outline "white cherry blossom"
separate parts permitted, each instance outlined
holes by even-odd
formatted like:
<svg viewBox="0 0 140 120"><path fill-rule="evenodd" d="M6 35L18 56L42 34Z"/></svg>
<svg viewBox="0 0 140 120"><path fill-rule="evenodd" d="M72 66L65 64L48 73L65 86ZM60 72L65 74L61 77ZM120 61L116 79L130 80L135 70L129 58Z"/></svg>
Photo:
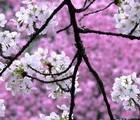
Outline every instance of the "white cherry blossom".
<svg viewBox="0 0 140 120"><path fill-rule="evenodd" d="M50 8L39 6L38 6L32 3L34 2L29 0L24 0L23 3L28 6L24 7L22 7L21 6L20 11L19 11L15 14L17 18L17 20L12 20L17 27L18 30L21 31L26 31L27 35L31 35L32 34L44 24L47 18L51 15L52 11L54 8L55 7ZM53 33L54 31L54 27L58 25L58 21L56 17L54 17L49 23L47 26L40 34Z"/></svg>
<svg viewBox="0 0 140 120"><path fill-rule="evenodd" d="M130 100L126 101L123 102L123 105L125 110L129 110L130 108L130 110L135 111L136 110L135 105L135 104L132 100L131 98Z"/></svg>
<svg viewBox="0 0 140 120"><path fill-rule="evenodd" d="M5 115L5 108L6 108L4 104L4 99L0 99L0 117L4 117Z"/></svg>
<svg viewBox="0 0 140 120"><path fill-rule="evenodd" d="M6 76L8 80L7 81L6 85L6 89L12 92L12 95L20 94L21 93L26 94L30 93L31 89L32 89L33 85L30 78L27 77L23 74L26 74L23 67L22 63L18 60L16 60L10 67L8 71L7 70L3 76L5 79L5 75Z"/></svg>
<svg viewBox="0 0 140 120"><path fill-rule="evenodd" d="M118 7L118 11L114 16L114 17L116 21L116 28L122 33L127 34L131 34L137 36L139 36L140 34L140 24L139 26L140 20L140 3L138 1L132 0L123 0ZM135 27L136 25L137 25L136 29ZM132 31L133 30L133 33ZM134 29L135 28L135 30Z"/></svg>
<svg viewBox="0 0 140 120"><path fill-rule="evenodd" d="M7 22L6 18L5 20L5 15L1 13L0 16L0 27L4 27Z"/></svg>
<svg viewBox="0 0 140 120"><path fill-rule="evenodd" d="M115 83L113 85L113 91L111 93L112 100L118 102L123 102L124 109L128 110L129 109L134 110L140 105L140 101L139 103L140 100L139 97L140 93L140 89L138 87L139 82L139 78L137 76L135 72L131 74L126 76L121 76L120 78L116 78L115 81Z"/></svg>
<svg viewBox="0 0 140 120"><path fill-rule="evenodd" d="M58 104L58 108L63 111L61 115L58 115L54 112L53 112L48 116L43 115L45 114L40 113L39 115L41 119L42 120L68 120L69 119L69 115L68 108L67 106L63 104L64 105L60 106Z"/></svg>
<svg viewBox="0 0 140 120"><path fill-rule="evenodd" d="M45 116L45 115L40 113L40 116L41 120L60 120L60 117L54 112L53 112L49 115L51 116Z"/></svg>
<svg viewBox="0 0 140 120"><path fill-rule="evenodd" d="M22 4L31 4L33 1L34 0L22 0Z"/></svg>
<svg viewBox="0 0 140 120"><path fill-rule="evenodd" d="M17 53L19 49L18 42L19 44L20 35L21 34L14 31L12 32L6 31L2 32L0 32L0 44L1 42L2 51L3 55L8 56L10 56Z"/></svg>

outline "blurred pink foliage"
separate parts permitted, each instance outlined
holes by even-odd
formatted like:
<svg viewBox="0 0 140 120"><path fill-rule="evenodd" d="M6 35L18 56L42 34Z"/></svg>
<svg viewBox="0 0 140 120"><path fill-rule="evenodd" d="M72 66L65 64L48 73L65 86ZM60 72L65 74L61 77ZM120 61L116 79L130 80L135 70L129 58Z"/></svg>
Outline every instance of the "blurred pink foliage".
<svg viewBox="0 0 140 120"><path fill-rule="evenodd" d="M138 115L138 113L134 113L130 111L124 111L121 104L117 104L111 100L110 94L115 77L118 77L122 75L126 75L136 71L140 75L139 67L140 63L140 53L139 55L140 47L140 42L136 40L134 41L117 37L103 36L94 34L81 35L84 45L85 45L87 54L92 64L93 68L97 71L104 83L106 92L110 102L112 111L115 118L129 118L134 117ZM0 81L0 98L5 98L6 102L7 111L6 109L6 116L1 120L38 120L39 113L41 112L47 115L53 111L59 112L56 108L56 104L59 103L61 104L66 101L68 105L68 100L56 100L52 101L47 95L44 84L36 83L38 89L34 91L28 96L13 96L8 92L4 88L4 83ZM79 77L81 92L76 95L76 105L74 114L78 120L100 120L98 119L108 120L109 118L107 112L107 110L95 79L91 75L84 64L82 64L79 71L80 73ZM71 28L67 30L58 34L52 35L47 35L47 37L43 37L31 46L34 50L38 47L42 47L46 48L47 47L50 51L53 50L59 51L63 50L72 58L75 52L75 49L72 30ZM106 10L97 14L89 15L83 19L82 24L89 28L102 31L106 31L117 32L115 28L115 22L113 18L114 13L118 10L114 5ZM17 11L21 4L21 0L9 0L6 13L10 19L13 15L13 13ZM68 11L66 7L56 16L60 18L60 21L57 30L63 28L69 24L69 20ZM96 2L92 5L90 9L95 10L106 6L112 1L108 0L101 0ZM81 2L73 0L74 5L79 8L82 6L83 0ZM79 19L82 15L82 14L76 17ZM61 2L58 0L58 3L55 3L56 5Z"/></svg>

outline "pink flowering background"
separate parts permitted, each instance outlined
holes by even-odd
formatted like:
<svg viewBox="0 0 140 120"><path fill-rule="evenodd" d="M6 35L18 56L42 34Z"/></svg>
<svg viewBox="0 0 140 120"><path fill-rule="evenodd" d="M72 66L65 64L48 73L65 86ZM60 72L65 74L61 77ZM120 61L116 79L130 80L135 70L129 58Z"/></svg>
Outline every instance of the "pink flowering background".
<svg viewBox="0 0 140 120"><path fill-rule="evenodd" d="M104 84L114 117L117 118L127 118L138 117L138 113L124 110L122 105L116 103L112 101L110 95L114 81L115 77L117 77L135 72L140 75L139 67L140 65L140 42L137 40L131 41L133 40L126 39L119 37L115 37L107 36L92 34L88 34L84 35L81 35L87 54L93 67L99 74ZM35 83L38 89L34 91L29 95L25 96L24 95L12 96L11 93L6 91L5 88L4 82L0 82L0 98L5 99L6 110L6 114L4 118L0 118L0 120L39 120L39 112L47 115L54 111L60 113L56 106L57 104L61 105L61 104L65 103L69 106L69 99L63 99L53 100L47 97L47 92L45 89L45 85L40 83ZM77 120L109 120L106 107L102 97L101 93L98 88L95 78L93 78L83 62L79 70L79 80L81 92L77 93L75 101L76 103L74 114ZM29 47L28 51L32 51L39 47L47 48L51 51L65 51L68 56L73 57L76 49L75 50L72 28L58 34L48 34L47 37L42 37L36 41ZM114 4L106 10L97 14L89 15L83 19L82 24L91 29L103 31L119 32L115 28L115 22L112 16L117 12L117 8ZM21 4L21 0L0 0L1 12L5 13L8 19L13 17L15 12L20 8ZM69 19L67 7L65 7L56 15L60 20L59 24L56 29L57 30L63 28L69 24ZM113 1L109 0L97 0L90 8L90 10L96 10L104 7ZM83 0L72 0L74 5L79 9L83 4ZM23 38L21 44L21 45L25 43L28 38ZM55 0L59 2L53 2L56 6L62 1L58 0ZM39 0L41 5L44 5L45 0ZM53 0L46 0L50 2L48 5L52 4ZM77 20L83 15L81 14L77 16Z"/></svg>

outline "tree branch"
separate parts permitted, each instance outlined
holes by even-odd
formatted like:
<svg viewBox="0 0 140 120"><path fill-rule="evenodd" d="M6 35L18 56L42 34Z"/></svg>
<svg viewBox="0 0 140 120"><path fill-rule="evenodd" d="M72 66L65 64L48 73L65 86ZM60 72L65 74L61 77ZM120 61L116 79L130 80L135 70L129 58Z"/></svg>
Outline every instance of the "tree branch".
<svg viewBox="0 0 140 120"><path fill-rule="evenodd" d="M27 76L29 78L36 80L40 82L50 84L50 83L61 82L68 79L72 78L74 76L69 76L65 78L53 80L54 81L45 81L40 79L36 77L34 77L30 75L26 74L28 75L24 75Z"/></svg>
<svg viewBox="0 0 140 120"><path fill-rule="evenodd" d="M87 13L82 16L79 20L79 22L83 21L81 20L84 19L84 17L88 16L88 15L97 13L103 11L108 8L113 4L114 4L114 1L112 2L108 5L105 7L98 10Z"/></svg>
<svg viewBox="0 0 140 120"><path fill-rule="evenodd" d="M92 0L86 7L80 9L76 9L77 14L78 13L83 12L89 8L95 1L96 0Z"/></svg>
<svg viewBox="0 0 140 120"><path fill-rule="evenodd" d="M138 27L139 23L136 23L134 27L130 32L128 35L132 35L133 33L136 29Z"/></svg>
<svg viewBox="0 0 140 120"><path fill-rule="evenodd" d="M73 28L75 41L76 42L75 46L76 44L76 47L80 53L79 55L83 57L87 66L92 73L95 77L101 89L101 91L103 95L104 101L105 101L108 112L109 115L111 120L114 120L113 115L111 111L109 103L106 96L106 92L105 92L103 84L97 73L94 71L90 64L90 62L89 62L85 52L85 48L84 47L80 36L80 32L78 26L77 27L76 16L75 17L76 12L75 9L72 3L71 4L71 0L65 0L66 3L68 7L70 15L71 23ZM71 110L70 108L71 112L69 116L69 120L72 120L71 116L73 111L72 109L74 109L74 97L75 96L71 97L71 102L73 102L73 104L70 104L73 106L70 106ZM77 62L77 66L80 66L81 61L79 64ZM82 59L81 58L77 59L80 61L81 60L82 62ZM75 90L74 88L73 90Z"/></svg>
<svg viewBox="0 0 140 120"><path fill-rule="evenodd" d="M85 0L84 5L83 3L83 7L85 7L88 1L89 0Z"/></svg>
<svg viewBox="0 0 140 120"><path fill-rule="evenodd" d="M92 33L102 35L113 36L127 38L132 40L136 39L140 40L140 37L132 36L124 34L119 33L105 32L96 30L84 29L79 28L79 32L83 34L87 34Z"/></svg>
<svg viewBox="0 0 140 120"><path fill-rule="evenodd" d="M71 24L69 25L64 28L57 31L57 33L59 33L65 30L66 30L71 27Z"/></svg>
<svg viewBox="0 0 140 120"><path fill-rule="evenodd" d="M79 67L82 61L82 57L80 54L78 58L77 57L77 62L74 69L72 80L72 84L70 92L71 94L71 98L70 109L69 116L69 120L72 120L73 111L75 106L75 83L76 77L78 70Z"/></svg>
<svg viewBox="0 0 140 120"><path fill-rule="evenodd" d="M96 79L98 84L100 88L105 102L107 107L108 113L110 117L111 120L114 120L110 107L110 105L107 99L106 93L104 87L103 83L98 74L92 67L89 61L87 55L86 57L86 53L83 57L84 60L89 70Z"/></svg>

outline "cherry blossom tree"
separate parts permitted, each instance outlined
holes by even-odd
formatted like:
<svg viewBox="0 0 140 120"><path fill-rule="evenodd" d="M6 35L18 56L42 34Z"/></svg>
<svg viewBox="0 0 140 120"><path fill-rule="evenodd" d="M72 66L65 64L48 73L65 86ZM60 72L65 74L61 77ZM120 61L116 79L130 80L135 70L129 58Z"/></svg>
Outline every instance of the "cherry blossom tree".
<svg viewBox="0 0 140 120"><path fill-rule="evenodd" d="M59 120L72 120L79 119L74 112L76 100L75 95L81 92L79 81L80 73L80 69L84 64L87 69L86 73L88 78L96 81L95 84L89 82L89 87L95 87L98 91L95 96L103 99L104 102L102 106L104 106L108 117L102 117L103 113L92 117L95 119L100 119L100 118L113 120L116 118L113 113L111 109L111 103L108 97L108 93L110 93L113 101L119 102L123 102L124 109L129 110L135 110L140 109L139 104L140 104L139 99L140 92L139 88L140 80L137 76L135 72L131 74L116 78L111 92L109 87L109 90L107 91L103 82L104 81L93 67L88 54L88 50L85 44L85 39L88 39L88 37L93 34L110 36L119 38L120 37L125 38L129 40L139 40L139 11L140 5L139 1L133 0L118 0L112 1L103 7L94 10L94 6L97 0L84 0L79 2L81 3L76 3L76 1L68 0L61 0L52 4L52 1L48 2L43 1L43 5L37 1L27 0L22 0L22 7L20 7L18 11L15 11L15 17L7 19L6 15L2 13L0 15L0 25L1 29L0 36L1 40L0 45L0 53L1 57L0 66L0 72L1 80L5 86L6 90L10 91L13 96L20 95L27 95L27 96L33 92L37 91L37 86L43 83L43 90L48 91L48 96L52 99L67 99L70 103L66 106L65 104L61 105L57 105L57 107L61 112L61 114L57 114L57 113L53 111L48 116L43 113L38 113L39 118L33 118L31 119L52 120L50 119ZM112 5L116 6L118 10L114 16L116 22L116 26L114 25L119 31L121 33L113 32L104 32L101 28L101 30L92 29L94 25L91 20L84 22L88 16L89 17L99 14L110 8ZM56 46L60 45L67 44L66 40L68 36L71 41L69 43L71 47L69 48L64 47L68 50L73 50L73 57L70 58L64 51L57 48ZM0 101L0 116L2 117L5 115L4 96ZM43 45L42 41L48 42L44 38L50 39L53 44L56 44L54 50L50 50L51 46ZM59 39L61 33L61 39L60 44L56 39L55 41L57 35ZM34 44L36 41L39 46L37 49ZM66 18L66 26L62 25L62 21L64 23ZM30 46L31 47L35 48L32 52ZM88 77L89 73L92 75ZM12 0L9 2L14 3ZM63 12L64 16L60 13ZM63 34L65 31L66 35ZM85 36L88 34L89 36Z"/></svg>

